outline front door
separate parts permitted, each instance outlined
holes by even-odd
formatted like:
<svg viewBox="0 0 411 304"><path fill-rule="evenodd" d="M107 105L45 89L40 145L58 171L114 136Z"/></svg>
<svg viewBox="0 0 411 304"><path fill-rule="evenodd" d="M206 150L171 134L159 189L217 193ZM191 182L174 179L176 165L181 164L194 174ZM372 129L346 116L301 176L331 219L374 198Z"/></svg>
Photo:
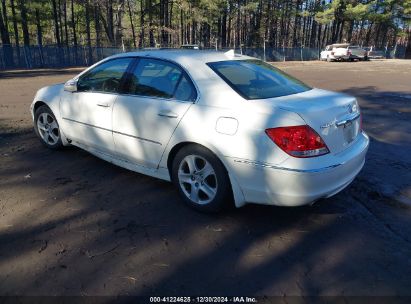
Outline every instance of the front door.
<svg viewBox="0 0 411 304"><path fill-rule="evenodd" d="M64 92L61 101L61 113L64 133L69 139L104 153L115 154L112 132L112 116L113 106L118 96L118 91L125 72L130 64L134 60L131 58L120 58L107 61L99 65L80 77L77 83L77 91L72 93L70 92Z"/></svg>

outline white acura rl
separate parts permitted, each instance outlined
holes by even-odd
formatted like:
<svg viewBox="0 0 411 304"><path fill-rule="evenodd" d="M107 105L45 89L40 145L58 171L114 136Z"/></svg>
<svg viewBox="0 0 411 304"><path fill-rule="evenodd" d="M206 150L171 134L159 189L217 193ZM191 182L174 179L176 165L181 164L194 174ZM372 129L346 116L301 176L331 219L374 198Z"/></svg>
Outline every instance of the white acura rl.
<svg viewBox="0 0 411 304"><path fill-rule="evenodd" d="M268 64L255 58L236 54L232 51L225 53L219 52L180 50L174 50L125 53L104 59L67 82L39 89L30 108L36 133L47 147L55 149L68 145L75 145L103 159L130 170L173 182L186 203L202 211L218 211L233 203L239 208L248 202L284 206L304 205L336 194L350 184L363 167L370 139L362 130L360 109L354 97L310 87Z"/></svg>

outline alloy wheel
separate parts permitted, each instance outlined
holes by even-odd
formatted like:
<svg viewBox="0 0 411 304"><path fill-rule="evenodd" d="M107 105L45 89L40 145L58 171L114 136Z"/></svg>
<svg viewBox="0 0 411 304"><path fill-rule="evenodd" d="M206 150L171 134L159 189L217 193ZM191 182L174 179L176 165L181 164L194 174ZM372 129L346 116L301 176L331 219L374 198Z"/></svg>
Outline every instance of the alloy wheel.
<svg viewBox="0 0 411 304"><path fill-rule="evenodd" d="M184 194L194 203L202 205L210 203L216 196L218 187L217 178L215 171L211 164L204 158L198 155L187 155L181 162L178 169L178 178L179 184Z"/></svg>
<svg viewBox="0 0 411 304"><path fill-rule="evenodd" d="M59 131L59 127L54 117L48 113L42 112L38 117L37 121L37 125L38 131L43 141L47 144L52 146L56 144L58 142L60 134Z"/></svg>

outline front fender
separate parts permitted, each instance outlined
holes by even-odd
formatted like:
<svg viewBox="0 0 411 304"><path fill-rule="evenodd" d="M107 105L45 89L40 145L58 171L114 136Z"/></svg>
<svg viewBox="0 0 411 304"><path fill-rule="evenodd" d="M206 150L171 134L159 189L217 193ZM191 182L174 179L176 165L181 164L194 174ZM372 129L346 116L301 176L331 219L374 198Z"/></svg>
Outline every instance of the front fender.
<svg viewBox="0 0 411 304"><path fill-rule="evenodd" d="M61 125L60 105L60 101L61 95L64 89L64 84L58 84L44 87L37 91L37 92L30 107L30 112L34 123L34 118L35 110L40 106L44 104L48 106L51 110L56 118L57 121L60 127L60 132L63 145L65 146L70 145L66 138L64 134L64 130L61 129L62 123Z"/></svg>
<svg viewBox="0 0 411 304"><path fill-rule="evenodd" d="M35 109L37 108L36 104L40 102L46 104L53 112L57 119L61 118L60 117L59 102L60 104L60 96L63 89L64 91L64 84L55 84L57 85L53 85L41 88L42 89L38 90L35 96L31 105L30 110L33 119L34 121L34 115Z"/></svg>

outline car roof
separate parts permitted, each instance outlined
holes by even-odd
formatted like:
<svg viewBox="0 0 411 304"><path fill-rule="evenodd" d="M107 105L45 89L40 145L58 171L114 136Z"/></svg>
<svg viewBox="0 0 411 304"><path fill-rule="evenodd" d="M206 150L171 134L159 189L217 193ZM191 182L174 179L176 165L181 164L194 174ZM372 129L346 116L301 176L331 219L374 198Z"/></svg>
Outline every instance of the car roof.
<svg viewBox="0 0 411 304"><path fill-rule="evenodd" d="M234 51L223 52L219 51L205 50L190 50L175 49L171 50L147 50L132 52L118 54L108 58L131 57L146 57L162 59L173 61L184 66L189 66L192 64L204 63L230 60L234 60L257 59L255 58L238 54L234 54Z"/></svg>

